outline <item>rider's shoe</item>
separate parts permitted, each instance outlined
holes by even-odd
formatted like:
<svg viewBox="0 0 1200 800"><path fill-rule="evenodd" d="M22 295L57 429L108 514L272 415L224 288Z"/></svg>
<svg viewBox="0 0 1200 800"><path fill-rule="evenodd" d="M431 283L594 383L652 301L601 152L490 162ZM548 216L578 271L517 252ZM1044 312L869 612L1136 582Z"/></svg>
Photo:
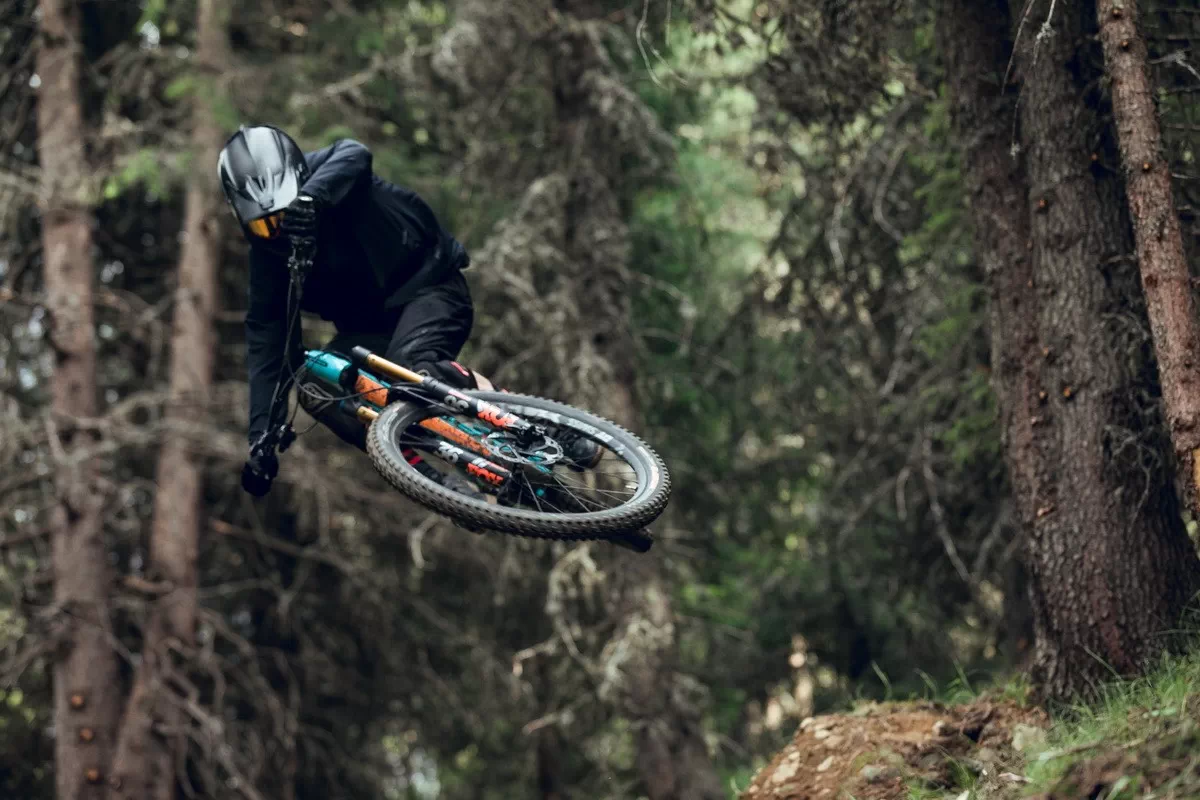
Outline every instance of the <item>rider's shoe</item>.
<svg viewBox="0 0 1200 800"><path fill-rule="evenodd" d="M549 434L562 446L567 464L570 468L576 471L582 471L595 467L600 461L603 455L603 449L595 442L587 438L573 429L564 427L550 428Z"/></svg>

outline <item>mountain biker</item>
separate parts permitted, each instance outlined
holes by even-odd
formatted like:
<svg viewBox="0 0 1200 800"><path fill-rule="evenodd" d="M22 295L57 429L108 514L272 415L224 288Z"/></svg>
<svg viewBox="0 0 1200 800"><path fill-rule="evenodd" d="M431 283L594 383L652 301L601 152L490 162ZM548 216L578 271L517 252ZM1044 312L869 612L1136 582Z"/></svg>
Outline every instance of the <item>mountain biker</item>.
<svg viewBox="0 0 1200 800"><path fill-rule="evenodd" d="M242 127L228 139L218 157L218 176L224 195L250 246L248 308L245 320L249 382L249 438L251 453L242 472L242 488L256 496L266 495L279 468L275 453L255 454L254 443L282 418L268 419L277 385L285 393L303 362L298 314L287 260L293 246L311 248L313 259L298 298L298 307L334 323L337 334L324 348L347 355L354 346L364 346L390 360L463 389L492 388L487 380L454 360L468 339L474 319L473 303L463 272L471 263L465 248L442 227L432 209L414 192L374 175L371 152L360 142L344 138L314 152L305 153L288 134L273 126ZM342 439L362 449L365 445L365 427L336 402L321 402L302 390L300 404ZM599 449L585 438L563 443L571 459L583 465L598 459ZM431 477L441 475L409 450L409 461Z"/></svg>

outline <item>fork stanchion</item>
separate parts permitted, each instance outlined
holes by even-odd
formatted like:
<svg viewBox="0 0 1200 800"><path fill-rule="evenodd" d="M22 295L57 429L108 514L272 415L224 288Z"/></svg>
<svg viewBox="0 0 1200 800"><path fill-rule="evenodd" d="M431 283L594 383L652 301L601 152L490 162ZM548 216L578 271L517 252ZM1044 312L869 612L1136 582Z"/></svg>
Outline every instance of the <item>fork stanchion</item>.
<svg viewBox="0 0 1200 800"><path fill-rule="evenodd" d="M422 375L381 357L360 346L352 348L351 356L361 365L393 378L411 383L420 383L425 379Z"/></svg>

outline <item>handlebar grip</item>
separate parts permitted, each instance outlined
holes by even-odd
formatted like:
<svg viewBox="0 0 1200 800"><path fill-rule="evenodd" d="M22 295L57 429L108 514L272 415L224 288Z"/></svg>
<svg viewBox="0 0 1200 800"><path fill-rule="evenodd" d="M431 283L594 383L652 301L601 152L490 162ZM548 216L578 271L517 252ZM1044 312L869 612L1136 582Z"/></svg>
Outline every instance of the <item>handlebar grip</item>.
<svg viewBox="0 0 1200 800"><path fill-rule="evenodd" d="M265 431L251 444L250 451L252 455L260 455L265 451L270 435L270 431Z"/></svg>

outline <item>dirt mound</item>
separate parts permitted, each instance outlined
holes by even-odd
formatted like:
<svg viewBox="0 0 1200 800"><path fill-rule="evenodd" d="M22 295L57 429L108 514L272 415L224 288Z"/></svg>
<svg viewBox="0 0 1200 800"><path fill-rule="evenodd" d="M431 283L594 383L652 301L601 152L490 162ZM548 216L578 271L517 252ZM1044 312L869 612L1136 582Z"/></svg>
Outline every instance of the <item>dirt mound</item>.
<svg viewBox="0 0 1200 800"><path fill-rule="evenodd" d="M1017 784L1024 780L1005 768L1020 761L1014 753L1024 748L1021 740L1039 736L1049 723L1043 711L1023 708L1011 702L981 700L969 705L949 706L935 703L875 704L849 714L824 716L805 720L791 743L758 773L740 800L888 800L908 798L908 786L918 784L930 789L950 789L977 777L981 784Z"/></svg>

